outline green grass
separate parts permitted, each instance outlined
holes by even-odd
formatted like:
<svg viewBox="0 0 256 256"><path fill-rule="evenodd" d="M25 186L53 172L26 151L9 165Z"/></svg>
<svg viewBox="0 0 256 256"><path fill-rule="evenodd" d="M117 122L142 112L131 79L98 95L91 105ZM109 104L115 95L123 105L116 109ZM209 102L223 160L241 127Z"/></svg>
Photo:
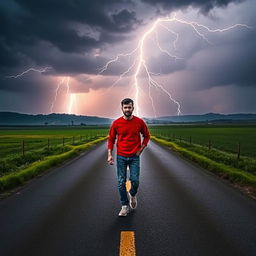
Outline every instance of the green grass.
<svg viewBox="0 0 256 256"><path fill-rule="evenodd" d="M0 191L2 191L13 188L24 183L25 181L29 180L48 169L61 163L68 159L72 158L76 156L81 152L96 144L101 142L106 139L106 137L102 137L81 145L75 146L69 146L69 150L66 152L56 155L48 156L41 160L41 159L33 162L33 163L22 169L21 170L10 173L2 177L0 177Z"/></svg>
<svg viewBox="0 0 256 256"><path fill-rule="evenodd" d="M164 137L171 139L175 138L179 140L180 136L184 140L189 141L191 136L191 141L196 144L206 146L209 144L209 138L211 141L212 147L224 152L236 154L238 150L238 144L240 141L241 149L241 155L248 157L256 157L256 125L191 125L166 125L164 126L150 126L150 131L152 135Z"/></svg>
<svg viewBox="0 0 256 256"><path fill-rule="evenodd" d="M47 169L77 155L83 150L85 150L95 143L106 139L109 127L12 127L6 128L0 127L0 190L14 187L33 177ZM256 172L256 126L230 125L223 126L203 125L166 125L164 126L150 126L150 134L158 138L151 137L159 142L175 150L211 171L228 177L232 182L256 186L255 178ZM237 160L237 147L239 141L241 144L241 156ZM25 153L23 157L22 153L22 141L25 140ZM209 139L211 139L212 146L210 151L208 148ZM48 149L48 138L50 143ZM193 143L190 143L190 136ZM63 137L64 139L64 148L63 145Z"/></svg>
<svg viewBox="0 0 256 256"><path fill-rule="evenodd" d="M202 126L190 125L167 125L165 126L151 126L150 129L151 134L170 142L173 142L177 145L190 151L206 157L218 163L221 163L234 168L256 175L256 160L255 156L256 152L256 126L236 126L232 125L226 126L200 125ZM238 159L237 147L238 140L241 145L241 153ZM209 139L211 139L211 146L209 149ZM191 144L190 141L190 136L191 138Z"/></svg>
<svg viewBox="0 0 256 256"><path fill-rule="evenodd" d="M256 189L256 175L246 172L240 169L229 166L221 162L217 162L203 155L202 154L183 147L180 145L176 144L176 142L167 141L167 140L152 136L152 139L161 144L168 147L177 152L181 154L187 158L197 163L203 167L219 175L224 177L229 180L233 183L245 186L252 186ZM254 192L255 194L255 189Z"/></svg>
<svg viewBox="0 0 256 256"><path fill-rule="evenodd" d="M256 196L256 125L166 125L164 126L150 126L150 131L153 140L168 147L173 150L219 176L228 180L247 194L255 198ZM241 151L238 158L238 142L241 146ZM211 147L209 147L209 139L211 142Z"/></svg>
<svg viewBox="0 0 256 256"><path fill-rule="evenodd" d="M58 155L70 151L72 146L82 145L89 142L102 137L106 137L108 131L108 127L99 127L95 126L91 127L73 127L13 127L5 128L1 127L0 132L0 177L4 176L11 173L16 172L25 168L37 161L43 161L46 157ZM24 140L24 154L23 156L22 144ZM63 144L63 137L64 139L64 147ZM49 140L49 146L47 145Z"/></svg>

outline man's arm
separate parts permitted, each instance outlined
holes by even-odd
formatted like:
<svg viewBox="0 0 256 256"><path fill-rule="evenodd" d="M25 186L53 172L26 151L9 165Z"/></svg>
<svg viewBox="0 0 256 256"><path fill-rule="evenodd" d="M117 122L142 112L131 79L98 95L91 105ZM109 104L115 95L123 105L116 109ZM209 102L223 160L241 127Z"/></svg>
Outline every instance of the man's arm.
<svg viewBox="0 0 256 256"><path fill-rule="evenodd" d="M147 126L143 120L142 121L142 127L141 132L143 136L143 140L142 145L140 149L136 154L136 155L140 155L144 149L147 145L149 141L150 137L150 134L148 130Z"/></svg>
<svg viewBox="0 0 256 256"><path fill-rule="evenodd" d="M116 130L114 124L115 123L113 123L110 129L108 137L108 158L107 160L110 165L113 165L114 164L114 160L112 155L113 149L115 143L116 137Z"/></svg>
<svg viewBox="0 0 256 256"><path fill-rule="evenodd" d="M143 143L139 151L137 152L136 153L137 157L138 156L142 153L143 149L146 147Z"/></svg>
<svg viewBox="0 0 256 256"><path fill-rule="evenodd" d="M110 149L108 149L108 160L107 160L110 165L113 165L114 164L114 160L112 154L112 150Z"/></svg>

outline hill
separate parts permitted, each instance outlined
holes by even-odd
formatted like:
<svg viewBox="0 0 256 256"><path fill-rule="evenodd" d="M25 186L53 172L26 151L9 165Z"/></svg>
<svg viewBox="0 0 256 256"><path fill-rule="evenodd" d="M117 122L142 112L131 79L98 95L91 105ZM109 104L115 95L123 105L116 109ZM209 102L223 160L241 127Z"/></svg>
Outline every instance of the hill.
<svg viewBox="0 0 256 256"><path fill-rule="evenodd" d="M145 118L148 124L149 123L178 123L188 123L201 122L222 123L243 122L256 122L256 114L228 114L210 113L206 113L208 114L198 115L191 115L171 116L164 116L156 118Z"/></svg>
<svg viewBox="0 0 256 256"><path fill-rule="evenodd" d="M43 114L39 114L35 115L18 113L14 112L0 112L0 126L17 125L108 125L112 123L113 119L106 118L94 116L86 116L70 114L58 114L54 113L45 115ZM164 116L156 118L142 118L149 124L160 124L183 123L242 123L246 123L251 122L256 123L256 114L228 114L208 113L201 115L193 115L171 116Z"/></svg>
<svg viewBox="0 0 256 256"><path fill-rule="evenodd" d="M112 121L112 119L99 117L95 116L87 116L68 114L56 114L54 113L46 115L40 114L34 115L28 114L24 114L13 112L0 112L0 125L101 125L110 124Z"/></svg>

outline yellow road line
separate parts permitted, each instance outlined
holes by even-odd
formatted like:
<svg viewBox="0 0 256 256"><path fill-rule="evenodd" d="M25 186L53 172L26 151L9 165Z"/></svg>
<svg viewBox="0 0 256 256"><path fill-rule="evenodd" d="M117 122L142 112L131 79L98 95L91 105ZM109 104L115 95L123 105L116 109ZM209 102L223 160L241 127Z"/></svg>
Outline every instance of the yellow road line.
<svg viewBox="0 0 256 256"><path fill-rule="evenodd" d="M133 231L121 231L120 243L120 247L119 256L136 256L135 245L135 235Z"/></svg>
<svg viewBox="0 0 256 256"><path fill-rule="evenodd" d="M131 188L131 184L130 180L127 180L126 183L126 189L128 192Z"/></svg>

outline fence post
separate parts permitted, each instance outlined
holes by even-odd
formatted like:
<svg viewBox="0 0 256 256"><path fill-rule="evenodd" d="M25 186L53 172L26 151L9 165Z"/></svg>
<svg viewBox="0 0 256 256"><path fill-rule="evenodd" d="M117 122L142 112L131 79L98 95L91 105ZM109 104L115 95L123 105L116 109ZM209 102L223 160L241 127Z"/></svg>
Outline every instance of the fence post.
<svg viewBox="0 0 256 256"><path fill-rule="evenodd" d="M237 159L239 160L240 159L241 145L239 140L238 145Z"/></svg>
<svg viewBox="0 0 256 256"><path fill-rule="evenodd" d="M22 154L24 157L25 153L25 143L23 139L22 141Z"/></svg>
<svg viewBox="0 0 256 256"><path fill-rule="evenodd" d="M63 136L62 140L63 148L64 146L64 138Z"/></svg>
<svg viewBox="0 0 256 256"><path fill-rule="evenodd" d="M208 148L210 151L211 149L211 139L209 139Z"/></svg>
<svg viewBox="0 0 256 256"><path fill-rule="evenodd" d="M48 139L48 152L49 150L50 142L49 141L49 137Z"/></svg>

